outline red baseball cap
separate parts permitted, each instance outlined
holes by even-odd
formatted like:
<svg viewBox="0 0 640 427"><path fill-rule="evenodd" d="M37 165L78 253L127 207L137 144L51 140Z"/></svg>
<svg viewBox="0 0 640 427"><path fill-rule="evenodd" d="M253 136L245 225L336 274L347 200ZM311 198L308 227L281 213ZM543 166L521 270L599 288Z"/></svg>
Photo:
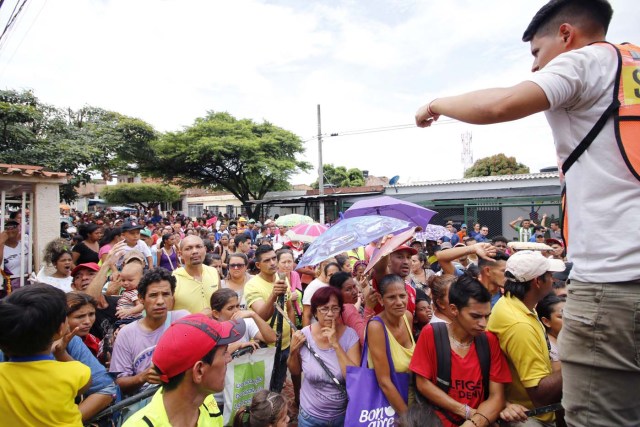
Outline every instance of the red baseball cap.
<svg viewBox="0 0 640 427"><path fill-rule="evenodd" d="M171 325L161 337L154 351L152 358L153 365L160 371L160 377L163 382L168 382L170 378L174 377L192 368L194 364L200 360L215 347L229 344L237 341L244 336L246 326L243 320L237 320L221 322L215 321L203 314L193 314L182 318Z"/></svg>
<svg viewBox="0 0 640 427"><path fill-rule="evenodd" d="M77 265L71 272L71 276L75 276L76 273L82 269L88 269L92 271L97 272L100 270L100 266L96 263L93 262L89 263L85 263Z"/></svg>
<svg viewBox="0 0 640 427"><path fill-rule="evenodd" d="M547 245L557 244L563 247L564 249L564 245L563 242L557 239L553 238L549 238L545 240Z"/></svg>
<svg viewBox="0 0 640 427"><path fill-rule="evenodd" d="M411 253L411 255L415 255L419 252L414 248L406 245L400 245L391 252L393 253L403 251L407 251Z"/></svg>

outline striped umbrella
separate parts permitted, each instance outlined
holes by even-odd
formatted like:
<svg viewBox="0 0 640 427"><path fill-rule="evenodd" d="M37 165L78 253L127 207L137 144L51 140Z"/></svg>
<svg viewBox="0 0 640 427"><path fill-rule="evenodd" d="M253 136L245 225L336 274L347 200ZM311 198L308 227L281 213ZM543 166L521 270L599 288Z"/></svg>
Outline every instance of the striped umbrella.
<svg viewBox="0 0 640 427"><path fill-rule="evenodd" d="M276 225L280 226L293 227L300 224L309 224L314 223L313 218L304 215L296 214L291 214L287 215L281 216L275 221Z"/></svg>
<svg viewBox="0 0 640 427"><path fill-rule="evenodd" d="M295 238L291 238L294 240L311 243L320 235L327 231L327 227L321 224L317 223L310 224L300 224L292 228L291 231L295 234Z"/></svg>

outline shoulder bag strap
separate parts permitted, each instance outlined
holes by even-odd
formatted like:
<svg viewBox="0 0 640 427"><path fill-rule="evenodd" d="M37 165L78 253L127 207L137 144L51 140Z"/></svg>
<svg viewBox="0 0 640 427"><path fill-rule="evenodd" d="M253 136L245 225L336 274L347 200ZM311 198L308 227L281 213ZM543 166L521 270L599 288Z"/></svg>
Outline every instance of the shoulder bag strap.
<svg viewBox="0 0 640 427"><path fill-rule="evenodd" d="M437 361L437 382L436 384L447 396L451 385L451 350L446 323L439 322L431 324L434 333L434 337Z"/></svg>
<svg viewBox="0 0 640 427"><path fill-rule="evenodd" d="M609 118L620 106L619 100L616 97L613 102L607 108L589 132L574 150L570 154L562 165L562 171L565 175L571 167L587 149L602 130Z"/></svg>
<svg viewBox="0 0 640 427"><path fill-rule="evenodd" d="M437 381L436 385L448 396L451 384L451 348L448 335L447 324L442 322L430 324L433 328L437 362ZM455 425L462 425L466 420L457 419L444 409L434 405L434 408L441 413L451 423Z"/></svg>
<svg viewBox="0 0 640 427"><path fill-rule="evenodd" d="M172 320L172 312L170 311L167 312L167 317L163 326L163 333L171 326Z"/></svg>
<svg viewBox="0 0 640 427"><path fill-rule="evenodd" d="M487 400L489 396L489 390L490 370L491 358L490 349L486 333L482 333L475 338L476 351L479 361L481 369L482 375L482 381L484 392L484 400Z"/></svg>
<svg viewBox="0 0 640 427"><path fill-rule="evenodd" d="M393 383L397 386L397 375L394 364L391 354L390 349L390 344L387 330L386 326L383 321L379 316L375 316L368 321L377 321L382 324L385 337L385 342L387 359L389 364L390 374ZM365 332L364 348L363 349L361 361L361 367L366 367L368 354L368 342L367 337Z"/></svg>
<svg viewBox="0 0 640 427"><path fill-rule="evenodd" d="M332 382L340 391L346 395L346 387L339 381L317 353L310 345L309 340L305 340L305 345L309 351L321 367L329 377L332 381ZM308 333L312 334L310 329Z"/></svg>

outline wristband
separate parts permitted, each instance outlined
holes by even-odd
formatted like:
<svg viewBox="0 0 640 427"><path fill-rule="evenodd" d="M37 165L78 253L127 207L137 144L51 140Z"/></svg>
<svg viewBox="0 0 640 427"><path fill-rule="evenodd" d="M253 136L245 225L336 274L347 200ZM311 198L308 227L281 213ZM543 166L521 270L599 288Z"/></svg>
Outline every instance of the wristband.
<svg viewBox="0 0 640 427"><path fill-rule="evenodd" d="M477 415L481 416L483 418L487 421L487 426L490 426L491 424L491 423L487 417L481 413L477 411L476 412L474 415L474 416Z"/></svg>
<svg viewBox="0 0 640 427"><path fill-rule="evenodd" d="M470 420L471 418L471 408L467 405L465 403L465 418L466 420Z"/></svg>
<svg viewBox="0 0 640 427"><path fill-rule="evenodd" d="M434 117L436 115L431 108L432 103L437 99L437 98L433 100L428 104L427 111L427 113L432 117Z"/></svg>

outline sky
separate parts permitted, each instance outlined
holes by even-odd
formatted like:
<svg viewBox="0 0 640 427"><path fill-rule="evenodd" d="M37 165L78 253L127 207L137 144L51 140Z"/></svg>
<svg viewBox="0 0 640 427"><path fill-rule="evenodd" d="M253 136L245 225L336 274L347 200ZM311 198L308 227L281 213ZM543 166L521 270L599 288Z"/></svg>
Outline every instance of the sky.
<svg viewBox="0 0 640 427"><path fill-rule="evenodd" d="M477 126L444 119L430 129L420 129L410 126L398 130L333 137L329 134L413 124L416 109L434 98L489 87L506 87L528 79L532 61L528 44L521 41L522 33L545 0L324 0L320 1L302 0L29 0L5 42L0 45L0 89L31 89L42 102L62 107L98 106L142 119L161 131L179 130L211 111L226 111L237 117L269 122L300 135L307 149L301 158L314 164L314 171L294 175L292 184L310 183L318 177L317 104L321 105L322 147L323 162L366 170L374 176L400 176L400 184L462 177L461 135L470 131L474 160L499 153L514 157L534 172L556 164L552 135L543 114L504 124ZM637 24L637 0L610 0L615 12L607 39L640 43L640 28ZM6 0L0 10L0 24L4 26L9 12L19 0Z"/></svg>

